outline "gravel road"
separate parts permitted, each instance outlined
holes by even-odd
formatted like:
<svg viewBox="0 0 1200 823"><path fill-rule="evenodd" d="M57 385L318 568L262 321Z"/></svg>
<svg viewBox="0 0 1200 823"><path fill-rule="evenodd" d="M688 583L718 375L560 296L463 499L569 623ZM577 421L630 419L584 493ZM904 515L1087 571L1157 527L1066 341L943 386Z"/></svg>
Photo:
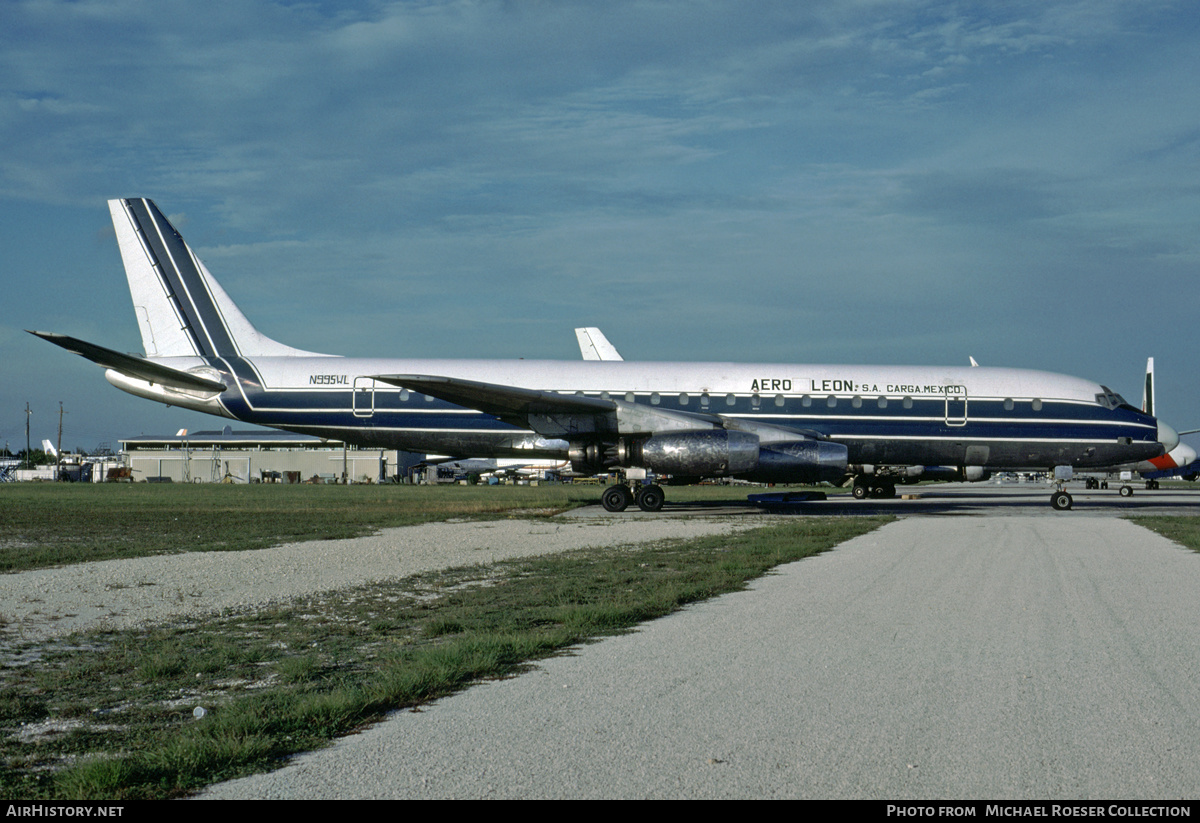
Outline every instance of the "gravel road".
<svg viewBox="0 0 1200 823"><path fill-rule="evenodd" d="M579 549L731 532L763 523L725 518L670 518L631 520L574 518L554 521L518 519L429 524L385 530L364 538L293 543L256 551L192 553L91 563L0 576L0 614L4 635L11 639L36 640L96 628L127 628L177 617L285 601L308 594L403 577L427 571Z"/></svg>

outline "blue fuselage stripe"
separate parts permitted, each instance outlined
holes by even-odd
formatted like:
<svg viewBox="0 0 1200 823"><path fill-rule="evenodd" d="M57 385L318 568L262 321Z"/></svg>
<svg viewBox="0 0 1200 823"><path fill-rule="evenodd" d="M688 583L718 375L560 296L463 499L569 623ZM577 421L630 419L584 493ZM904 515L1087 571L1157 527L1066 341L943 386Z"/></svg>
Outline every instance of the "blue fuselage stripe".
<svg viewBox="0 0 1200 823"><path fill-rule="evenodd" d="M954 425L945 420L945 401L938 399L917 399L906 409L898 401L887 408L852 408L848 400L833 409L824 404L803 405L800 398L786 398L782 407L772 403L754 410L750 396L723 407L720 412L777 426L813 431L853 445L869 441L941 440L980 443L1062 442L1075 443L1116 443L1120 437L1152 444L1157 435L1152 420L1134 411L1111 410L1076 402L1043 401L1040 410L1033 412L1029 403L1007 410L1002 400L972 400L966 424ZM354 430L375 433L394 432L398 443L405 432L507 435L525 432L490 415L417 394L376 388L372 397L363 391L356 411L350 389L297 389L264 391L248 388L244 378L251 375L249 363L238 358L224 358L223 363L243 378L239 395L228 391L222 399L228 409L241 420L286 429L342 429L352 441ZM658 408L697 412L694 401L690 407L663 400Z"/></svg>

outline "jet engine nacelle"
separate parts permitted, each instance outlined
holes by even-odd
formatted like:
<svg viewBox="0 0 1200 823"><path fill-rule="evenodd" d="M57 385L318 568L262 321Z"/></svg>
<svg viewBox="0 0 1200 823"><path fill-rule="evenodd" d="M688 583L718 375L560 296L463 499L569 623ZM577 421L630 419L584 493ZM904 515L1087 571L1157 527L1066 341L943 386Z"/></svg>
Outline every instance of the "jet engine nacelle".
<svg viewBox="0 0 1200 823"><path fill-rule="evenodd" d="M848 451L845 445L826 441L804 440L762 445L755 434L736 430L714 429L656 434L646 439L622 438L615 444L579 444L572 446L570 454L573 468L580 473L615 466L647 468L657 473L678 477L733 476L761 482L802 482L837 481L847 472Z"/></svg>
<svg viewBox="0 0 1200 823"><path fill-rule="evenodd" d="M843 444L826 441L805 440L785 443L773 443L760 449L758 465L755 469L739 476L749 480L761 482L789 482L812 483L823 481L839 482L848 470L848 448Z"/></svg>
<svg viewBox="0 0 1200 823"><path fill-rule="evenodd" d="M978 482L988 480L991 476L991 472L987 469L981 466L965 466L961 468L963 479L970 482Z"/></svg>
<svg viewBox="0 0 1200 823"><path fill-rule="evenodd" d="M755 435L735 430L716 429L707 431L656 434L640 444L639 454L630 455L630 463L648 468L660 473L677 475L718 476L739 475L752 470L758 465L760 453L759 438Z"/></svg>
<svg viewBox="0 0 1200 823"><path fill-rule="evenodd" d="M976 482L987 481L991 476L991 470L981 466L925 466L920 478L927 480L959 481Z"/></svg>
<svg viewBox="0 0 1200 823"><path fill-rule="evenodd" d="M606 450L603 443L576 443L569 446L569 458L573 472L580 475L592 475L604 472L614 462L606 459Z"/></svg>

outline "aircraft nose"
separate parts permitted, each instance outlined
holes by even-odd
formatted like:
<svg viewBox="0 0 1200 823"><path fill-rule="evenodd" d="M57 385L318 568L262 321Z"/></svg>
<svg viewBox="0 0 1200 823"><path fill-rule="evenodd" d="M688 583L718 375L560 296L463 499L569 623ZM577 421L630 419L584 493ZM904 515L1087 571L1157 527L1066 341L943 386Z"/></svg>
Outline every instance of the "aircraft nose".
<svg viewBox="0 0 1200 823"><path fill-rule="evenodd" d="M1174 429L1159 419L1158 424L1158 440L1163 446L1165 451L1169 452L1179 445L1179 435Z"/></svg>

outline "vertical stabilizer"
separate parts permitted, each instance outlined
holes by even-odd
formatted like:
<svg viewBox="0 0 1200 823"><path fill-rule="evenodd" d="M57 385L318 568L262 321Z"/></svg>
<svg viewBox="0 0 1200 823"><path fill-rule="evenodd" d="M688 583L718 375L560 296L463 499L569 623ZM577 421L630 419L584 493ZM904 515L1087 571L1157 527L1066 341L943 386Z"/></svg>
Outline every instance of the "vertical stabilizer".
<svg viewBox="0 0 1200 823"><path fill-rule="evenodd" d="M621 361L623 358L598 327L588 327L586 328L576 328L575 332L583 360L614 361Z"/></svg>
<svg viewBox="0 0 1200 823"><path fill-rule="evenodd" d="M117 199L108 202L142 338L145 355L152 357L199 356L311 356L315 354L288 347L267 337L254 328L191 250L181 236L150 199Z"/></svg>

